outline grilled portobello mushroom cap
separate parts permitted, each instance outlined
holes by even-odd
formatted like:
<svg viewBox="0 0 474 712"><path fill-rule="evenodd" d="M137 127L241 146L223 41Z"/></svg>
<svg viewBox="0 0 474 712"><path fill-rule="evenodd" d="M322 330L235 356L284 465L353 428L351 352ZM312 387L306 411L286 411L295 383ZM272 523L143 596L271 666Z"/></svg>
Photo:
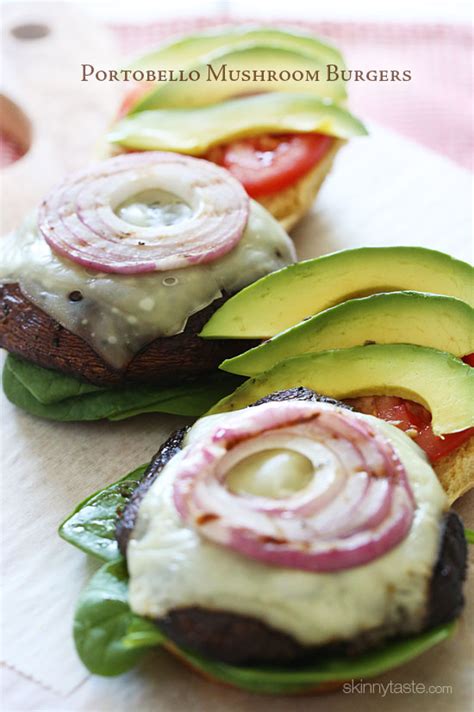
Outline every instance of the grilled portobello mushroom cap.
<svg viewBox="0 0 474 712"><path fill-rule="evenodd" d="M291 665L332 655L356 655L375 647L383 637L383 631L373 631L361 634L348 641L335 641L329 645L311 646L303 645L290 635L280 631L255 618L225 611L189 606L169 611L166 616L156 620L158 626L172 642L215 660L238 665L264 664L277 665ZM464 602L462 586L466 577L467 551L463 525L458 515L451 510L444 515L440 528L438 556L430 581L427 608L422 630L426 630L455 619L463 608ZM121 552L126 556L127 546L135 524L140 504L144 496L167 463L181 449L187 428L173 433L154 457L140 484L132 495L117 524L116 534ZM274 393L251 405L274 401L301 400L327 402L348 408L345 404L320 395L304 387Z"/></svg>
<svg viewBox="0 0 474 712"><path fill-rule="evenodd" d="M123 370L114 369L83 339L69 331L25 297L17 283L0 286L0 346L8 351L44 368L59 371L100 386L111 387L134 383L146 383L160 385L168 385L215 370L224 359L231 357L255 345L255 341L237 340L203 340L197 335L210 317L231 295L224 296L190 317L183 332L174 336L157 338L139 351Z"/></svg>

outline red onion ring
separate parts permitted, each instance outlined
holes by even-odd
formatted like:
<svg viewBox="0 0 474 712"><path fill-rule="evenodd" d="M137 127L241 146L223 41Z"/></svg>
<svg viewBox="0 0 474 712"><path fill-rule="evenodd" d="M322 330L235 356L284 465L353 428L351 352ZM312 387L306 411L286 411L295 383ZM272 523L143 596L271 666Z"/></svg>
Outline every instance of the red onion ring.
<svg viewBox="0 0 474 712"><path fill-rule="evenodd" d="M185 449L173 485L173 499L177 511L183 521L211 540L264 563L303 570L325 572L342 570L364 564L382 555L398 544L410 530L416 506L405 469L391 443L357 415L328 404L295 402L269 403L228 414L224 426L220 423L205 436ZM303 454L312 462L316 474L304 488L283 498L275 498L233 493L226 485L226 477L235 465L251 455L273 448L287 448Z"/></svg>
<svg viewBox="0 0 474 712"><path fill-rule="evenodd" d="M214 261L229 252L240 240L247 222L249 210L249 199L240 183L221 167L206 161L182 155L160 152L144 152L127 154L106 160L87 170L74 174L52 192L41 205L38 217L38 227L45 240L56 253L87 268L103 272L128 274L177 269L194 264ZM114 209L128 198L142 191L156 188L174 193L191 206L193 212L191 218L169 226L140 227L127 223L114 213Z"/></svg>

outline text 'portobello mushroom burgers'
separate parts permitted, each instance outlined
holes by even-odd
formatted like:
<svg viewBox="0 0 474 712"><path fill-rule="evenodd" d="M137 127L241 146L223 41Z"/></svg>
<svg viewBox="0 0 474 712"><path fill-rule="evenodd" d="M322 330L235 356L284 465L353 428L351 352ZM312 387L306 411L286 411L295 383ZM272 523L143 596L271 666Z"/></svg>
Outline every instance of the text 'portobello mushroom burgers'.
<svg viewBox="0 0 474 712"><path fill-rule="evenodd" d="M169 386L215 370L224 357L240 352L246 346L234 340L207 342L197 335L211 314L228 297L265 274L295 261L294 248L285 232L263 207L249 199L239 182L224 169L206 161L172 153L151 152L110 158L70 177L48 195L36 214L2 241L0 345L11 353L4 374L4 388L10 400L38 415L59 419L88 419L100 417L121 417L125 411L160 410L159 403L181 394ZM196 411L172 410L186 414L201 414L223 394L221 377L207 385L210 401L200 404Z"/></svg>
<svg viewBox="0 0 474 712"><path fill-rule="evenodd" d="M117 557L99 571L81 597L75 617L75 644L84 663L96 674L118 674L134 664L140 651L160 643L207 675L253 691L287 693L323 689L349 678L372 676L407 661L448 636L463 607L466 549L463 526L457 514L448 510L448 499L421 450L399 429L304 388L274 393L245 409L203 417L187 430L176 433L159 451L118 518L117 535L128 570ZM61 534L73 544L95 553L84 537L85 519L96 508L92 497L63 524ZM104 603L120 597L125 622L111 644Z"/></svg>

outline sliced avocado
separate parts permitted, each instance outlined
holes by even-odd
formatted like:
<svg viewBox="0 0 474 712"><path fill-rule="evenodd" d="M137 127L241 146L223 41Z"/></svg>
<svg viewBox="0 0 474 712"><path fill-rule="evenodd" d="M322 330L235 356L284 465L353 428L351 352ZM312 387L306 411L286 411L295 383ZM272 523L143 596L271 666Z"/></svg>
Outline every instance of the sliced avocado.
<svg viewBox="0 0 474 712"><path fill-rule="evenodd" d="M249 26L232 27L228 26L214 29L187 36L176 41L163 45L156 50L141 57L132 64L133 68L144 69L156 69L157 67L165 69L186 67L213 51L225 48L230 49L253 43L261 45L275 45L284 48L302 51L324 63L333 63L342 68L345 66L341 53L334 47L309 34L303 33L298 29L284 30L272 27Z"/></svg>
<svg viewBox="0 0 474 712"><path fill-rule="evenodd" d="M326 81L326 64L307 53L274 45L249 44L236 49L223 49L210 54L205 58L186 68L186 75L200 77L195 80L166 82L158 84L156 88L142 96L129 110L130 114L147 110L167 108L190 108L212 104L240 95L267 92L297 92L330 99L335 102L344 101L347 95L344 81ZM274 78L253 79L253 71L273 72ZM316 79L306 79L309 71ZM292 73L298 73L294 79Z"/></svg>
<svg viewBox="0 0 474 712"><path fill-rule="evenodd" d="M165 109L141 112L122 119L108 133L108 141L130 148L142 150L165 150L201 156L212 146L240 138L267 133L280 133L284 132L301 133L317 132L344 139L368 133L363 124L345 109L332 103L307 94L290 94L269 93L260 95L235 99L209 106L190 109Z"/></svg>
<svg viewBox="0 0 474 712"><path fill-rule="evenodd" d="M352 347L369 343L404 343L430 347L461 357L474 351L474 309L461 300L451 297L415 292L404 291L378 294L367 297L349 300L326 310L288 329L256 347L224 362L219 367L229 372L248 376L252 376L272 368L276 363L299 354Z"/></svg>
<svg viewBox="0 0 474 712"><path fill-rule="evenodd" d="M369 395L395 395L415 401L425 406L432 413L432 427L435 434L440 435L464 430L474 425L474 369L448 353L424 347L402 344L364 346L305 354L281 362L268 371L243 383L235 392L220 401L211 409L210 414L240 409L275 391L304 386L325 395L340 399Z"/></svg>
<svg viewBox="0 0 474 712"><path fill-rule="evenodd" d="M365 247L346 250L290 265L259 280L241 291L218 309L204 327L200 336L206 338L268 338L313 315L349 299L366 296L376 293L406 290L414 290L456 297L474 307L474 271L471 266L444 253L420 247L396 246L392 247Z"/></svg>

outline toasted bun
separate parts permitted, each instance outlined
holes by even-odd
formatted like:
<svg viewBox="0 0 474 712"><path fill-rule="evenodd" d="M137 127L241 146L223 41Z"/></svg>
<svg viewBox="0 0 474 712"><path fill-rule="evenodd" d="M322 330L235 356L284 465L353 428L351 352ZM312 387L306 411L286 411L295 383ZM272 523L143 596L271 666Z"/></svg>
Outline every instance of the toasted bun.
<svg viewBox="0 0 474 712"><path fill-rule="evenodd" d="M285 230L290 230L304 215L310 208L325 178L331 169L336 154L345 142L337 138L326 155L312 170L291 186L279 192L259 198L259 202L277 219Z"/></svg>
<svg viewBox="0 0 474 712"><path fill-rule="evenodd" d="M0 286L0 347L42 367L66 373L97 385L107 387L124 385L128 383L152 383L158 385L168 385L215 370L223 359L241 352L252 346L255 342L243 340L203 340L197 335L211 315L227 298L221 298L190 317L184 331L174 336L157 338L138 352L123 370L114 369L80 337L70 332L26 298L16 283Z"/></svg>
<svg viewBox="0 0 474 712"><path fill-rule="evenodd" d="M454 451L441 459L432 466L448 496L450 505L474 486L474 435L469 440Z"/></svg>

